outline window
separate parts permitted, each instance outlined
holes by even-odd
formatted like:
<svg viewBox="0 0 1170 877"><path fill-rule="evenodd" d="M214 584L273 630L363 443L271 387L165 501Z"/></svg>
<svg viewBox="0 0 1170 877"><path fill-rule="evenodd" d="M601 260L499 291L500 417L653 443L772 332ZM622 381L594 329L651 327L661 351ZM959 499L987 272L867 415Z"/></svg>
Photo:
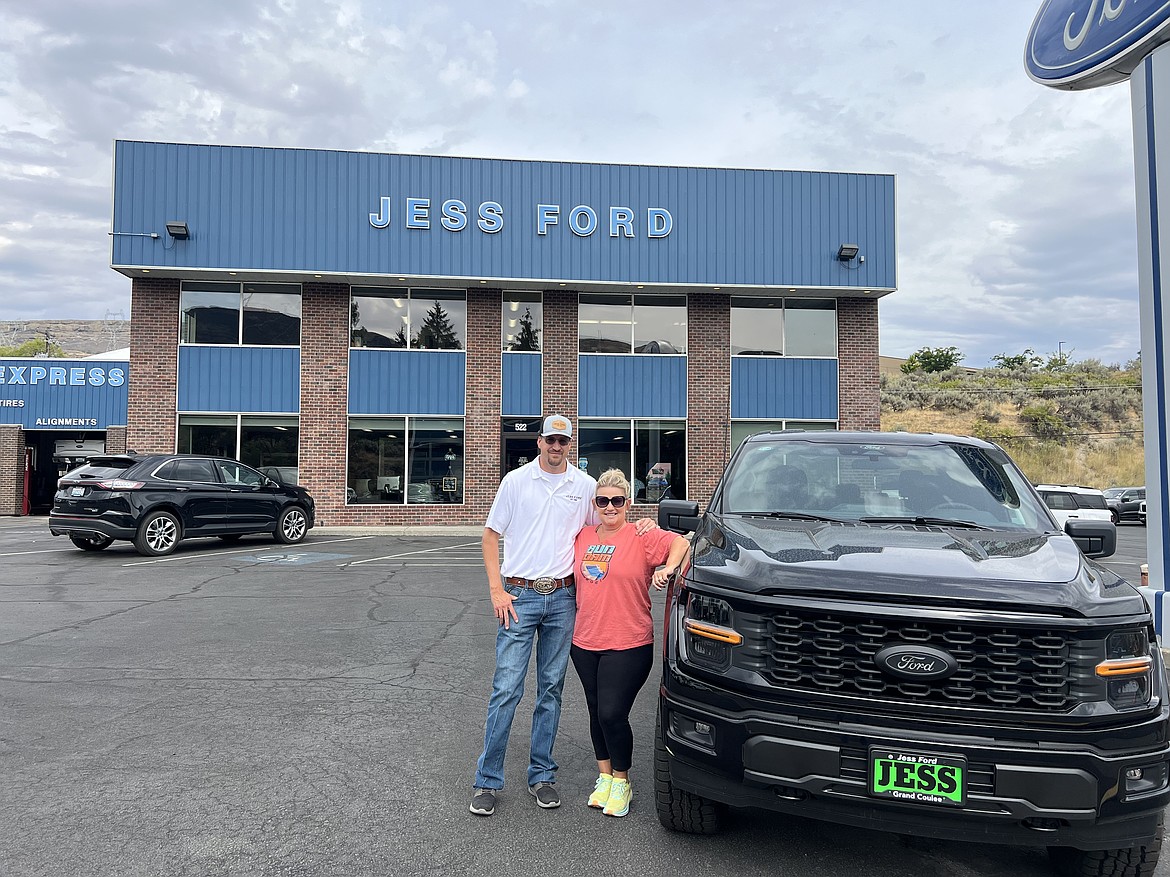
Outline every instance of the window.
<svg viewBox="0 0 1170 877"><path fill-rule="evenodd" d="M204 483L217 483L218 480L215 475L210 461L189 459L176 461L175 469L173 475L173 480Z"/></svg>
<svg viewBox="0 0 1170 877"><path fill-rule="evenodd" d="M231 415L180 415L177 451L238 460L250 466L258 468L273 466L296 467L298 463L299 419L295 416Z"/></svg>
<svg viewBox="0 0 1170 877"><path fill-rule="evenodd" d="M466 342L466 296L463 290L425 289L355 286L351 290L351 346L377 348L440 349L463 350Z"/></svg>
<svg viewBox="0 0 1170 877"><path fill-rule="evenodd" d="M662 499L686 498L686 428L684 421L650 420L582 421L579 425L577 444L579 465L596 479L607 469L616 468L624 472L631 484L634 501L656 503Z"/></svg>
<svg viewBox="0 0 1170 877"><path fill-rule="evenodd" d="M461 503L463 499L464 426L462 419L371 417L349 419L347 503L431 504L436 503Z"/></svg>
<svg viewBox="0 0 1170 877"><path fill-rule="evenodd" d="M756 433L786 429L825 430L832 430L837 428L836 422L830 421L772 421L750 420L737 420L732 422L731 431L731 450L733 451L749 436Z"/></svg>
<svg viewBox="0 0 1170 877"><path fill-rule="evenodd" d="M731 347L733 355L748 356L774 356L837 357L837 334L835 301L828 299L810 299L733 296L731 300Z"/></svg>
<svg viewBox="0 0 1170 877"><path fill-rule="evenodd" d="M541 350L542 318L542 295L538 292L505 292L502 297L502 328L503 350L521 352Z"/></svg>
<svg viewBox="0 0 1170 877"><path fill-rule="evenodd" d="M216 462L216 467L223 482L230 485L237 484L249 486L259 486L264 484L265 479L261 474L250 468L234 461Z"/></svg>
<svg viewBox="0 0 1170 877"><path fill-rule="evenodd" d="M184 343L222 345L295 346L300 344L301 300L300 287L294 284L199 282L184 281L181 286L180 301L181 318L180 341Z"/></svg>
<svg viewBox="0 0 1170 877"><path fill-rule="evenodd" d="M578 314L579 336L579 351L585 353L620 353L681 354L686 352L687 332L687 304L685 295L636 295L601 293L584 293L580 296Z"/></svg>

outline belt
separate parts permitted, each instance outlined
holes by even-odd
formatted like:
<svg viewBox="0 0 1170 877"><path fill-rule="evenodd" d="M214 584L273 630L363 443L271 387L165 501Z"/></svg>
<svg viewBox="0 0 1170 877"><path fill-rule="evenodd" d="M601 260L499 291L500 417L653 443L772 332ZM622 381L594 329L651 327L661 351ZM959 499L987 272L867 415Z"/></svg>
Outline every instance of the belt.
<svg viewBox="0 0 1170 877"><path fill-rule="evenodd" d="M530 588L542 594L550 594L557 589L564 587L571 587L574 583L574 576L571 574L562 578L542 577L535 579L529 579L513 576L504 578L505 584L526 588Z"/></svg>

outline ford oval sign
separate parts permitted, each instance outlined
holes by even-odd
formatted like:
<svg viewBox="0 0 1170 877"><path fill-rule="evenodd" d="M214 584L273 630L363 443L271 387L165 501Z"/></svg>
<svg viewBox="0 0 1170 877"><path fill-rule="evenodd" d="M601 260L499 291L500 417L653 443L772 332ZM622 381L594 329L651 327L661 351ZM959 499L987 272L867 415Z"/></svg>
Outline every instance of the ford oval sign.
<svg viewBox="0 0 1170 877"><path fill-rule="evenodd" d="M928 681L949 677L959 668L955 657L940 649L926 646L914 646L906 644L899 644L883 648L874 657L874 661L881 670L892 676L915 681Z"/></svg>
<svg viewBox="0 0 1170 877"><path fill-rule="evenodd" d="M1024 64L1029 76L1038 82L1057 88L1084 89L1124 80L1157 45L1170 40L1170 0L1045 0L1037 14L1027 38Z"/></svg>

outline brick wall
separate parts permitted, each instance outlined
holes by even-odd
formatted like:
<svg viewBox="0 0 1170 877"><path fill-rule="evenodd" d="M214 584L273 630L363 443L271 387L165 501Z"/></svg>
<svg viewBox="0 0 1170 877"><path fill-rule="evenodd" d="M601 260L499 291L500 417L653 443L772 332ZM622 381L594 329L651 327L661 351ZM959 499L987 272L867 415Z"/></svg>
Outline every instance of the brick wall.
<svg viewBox="0 0 1170 877"><path fill-rule="evenodd" d="M24 434L21 425L2 424L0 428L0 515L23 515L22 500L24 481Z"/></svg>
<svg viewBox="0 0 1170 877"><path fill-rule="evenodd" d="M177 375L180 280L170 278L134 278L132 284L130 346L131 353L126 447L140 453L173 452L176 446L177 416Z"/></svg>
<svg viewBox="0 0 1170 877"><path fill-rule="evenodd" d="M688 411L687 436L687 498L698 502L705 507L730 455L730 399L731 367L728 340L730 336L730 296L722 293L690 293L688 298L687 403Z"/></svg>
<svg viewBox="0 0 1170 877"><path fill-rule="evenodd" d="M880 405L878 335L878 301L870 298L844 298L838 301L839 410L839 429L880 429Z"/></svg>
<svg viewBox="0 0 1170 877"><path fill-rule="evenodd" d="M578 424L578 295L576 291L555 290L543 292L542 369L542 416L557 414L569 417L576 431ZM570 460L573 466L578 461L575 441L570 447ZM533 451L538 453L534 436Z"/></svg>
<svg viewBox="0 0 1170 877"><path fill-rule="evenodd" d="M106 452L112 454L125 453L127 449L127 428L123 426L113 426L108 428L107 427L105 444Z"/></svg>

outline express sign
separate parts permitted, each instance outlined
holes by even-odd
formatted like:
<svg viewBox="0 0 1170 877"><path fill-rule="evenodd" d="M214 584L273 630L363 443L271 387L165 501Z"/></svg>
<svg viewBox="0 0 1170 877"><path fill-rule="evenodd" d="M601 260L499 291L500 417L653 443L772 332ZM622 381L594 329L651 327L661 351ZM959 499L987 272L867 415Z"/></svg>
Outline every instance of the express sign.
<svg viewBox="0 0 1170 877"><path fill-rule="evenodd" d="M1045 0L1037 14L1027 39L1024 63L1029 76L1042 84L1065 89L1086 89L1124 80L1153 48L1170 40L1170 0Z"/></svg>

